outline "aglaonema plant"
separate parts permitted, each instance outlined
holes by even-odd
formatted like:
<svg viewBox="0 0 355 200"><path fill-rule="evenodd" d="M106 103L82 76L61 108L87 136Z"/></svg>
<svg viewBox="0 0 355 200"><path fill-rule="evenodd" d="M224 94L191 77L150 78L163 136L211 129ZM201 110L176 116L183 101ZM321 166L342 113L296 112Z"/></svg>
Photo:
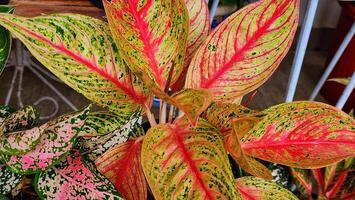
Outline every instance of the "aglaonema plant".
<svg viewBox="0 0 355 200"><path fill-rule="evenodd" d="M332 165L355 156L355 121L350 116L331 106L322 103L303 101L277 105L262 111L256 111L240 105L243 96L255 90L267 80L278 67L290 47L298 24L299 0L262 0L244 7L229 17L210 33L208 11L205 0L156 0L136 1L103 0L108 22L77 14L57 14L28 18L7 14L0 14L0 25L7 29L28 48L32 55L54 74L75 90L106 110L90 112L88 108L73 114L66 115L40 126L31 126L19 133L8 131L2 133L2 174L9 173L17 179L35 173L34 186L41 199L147 199L150 192L157 199L298 199L291 192L271 181L272 174L263 163L267 161L301 169L316 169ZM234 175L231 167L235 163L251 176L242 177ZM160 98L159 116L152 113L153 97ZM145 116L151 126L145 131L141 125L141 116ZM20 145L15 138L22 138ZM174 116L178 109L180 115ZM16 187L14 182L9 188ZM234 161L228 159L229 154Z"/></svg>

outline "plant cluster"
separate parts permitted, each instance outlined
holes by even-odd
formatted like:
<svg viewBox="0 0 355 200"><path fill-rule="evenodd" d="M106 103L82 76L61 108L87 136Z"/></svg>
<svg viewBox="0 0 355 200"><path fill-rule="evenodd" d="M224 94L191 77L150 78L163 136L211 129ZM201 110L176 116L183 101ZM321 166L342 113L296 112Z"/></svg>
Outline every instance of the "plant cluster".
<svg viewBox="0 0 355 200"><path fill-rule="evenodd" d="M33 182L37 195L43 199L147 199L149 192L157 199L298 199L293 193L271 181L273 175L262 162L266 161L292 167L300 186L308 186L299 174L311 168L319 185L319 198L347 198L353 193L351 186L346 190L338 189L328 196L328 188L334 188L332 183L340 162L344 169L349 169L349 159L355 155L355 119L333 107L322 103L302 101L277 105L262 111L256 111L240 105L243 96L255 90L267 80L278 67L290 47L298 24L299 0L262 0L248 5L230 16L211 32L207 6L205 0L127 0L103 0L108 22L86 16L74 14L56 14L27 18L5 13L0 13L0 24L25 45L35 58L54 74L69 86L106 110L92 112L90 106L80 111L65 115L41 125L37 125L38 115L33 107L28 106L17 111L5 106L0 107L0 159L1 163L0 180L0 191L4 196L20 185L24 177L35 176ZM235 177L231 167L235 163L251 176ZM160 99L159 117L154 116L151 105L154 97ZM145 116L151 125L145 132L141 125L141 116ZM321 177L322 167L326 167L326 175ZM340 174L342 180L351 177ZM313 190L306 187L308 193ZM234 159L229 161L228 155ZM180 114L175 116L178 109Z"/></svg>

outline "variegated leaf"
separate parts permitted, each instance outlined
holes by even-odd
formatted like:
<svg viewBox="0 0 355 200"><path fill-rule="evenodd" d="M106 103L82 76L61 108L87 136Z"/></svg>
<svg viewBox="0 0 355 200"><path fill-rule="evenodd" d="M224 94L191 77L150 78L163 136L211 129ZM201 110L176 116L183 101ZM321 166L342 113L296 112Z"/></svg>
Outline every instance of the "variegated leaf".
<svg viewBox="0 0 355 200"><path fill-rule="evenodd" d="M140 126L141 120L138 116L133 116L129 121L118 129L110 133L103 136L98 136L86 139L84 138L80 138L77 145L77 148L86 155L88 159L94 162L97 158L103 154L108 150L118 144L124 143L130 138L135 138L144 135L144 131L141 125ZM87 154L84 152L88 152Z"/></svg>
<svg viewBox="0 0 355 200"><path fill-rule="evenodd" d="M33 107L31 106L27 106L7 116L3 122L0 126L0 136L2 132L3 133L6 133L17 130L22 129L30 128L38 123L39 118L39 114L37 110Z"/></svg>
<svg viewBox="0 0 355 200"><path fill-rule="evenodd" d="M0 27L0 76L5 66L11 50L11 47L12 39L10 34L9 31L2 27ZM8 6L0 5L0 13L11 13L15 10L14 9L12 6Z"/></svg>
<svg viewBox="0 0 355 200"><path fill-rule="evenodd" d="M90 163L83 162L79 155L68 155L63 161L45 172L42 172L36 175L35 181L35 185L37 193L42 199L95 199L99 200L104 199L122 199L113 186L107 179L96 171L94 166L90 166Z"/></svg>
<svg viewBox="0 0 355 200"><path fill-rule="evenodd" d="M185 87L190 88L204 88L209 90L213 93L215 101L222 102L233 102L238 98L256 89L268 79L276 69L286 54L291 44L298 24L299 6L299 0L262 0L248 5L234 13L220 24L207 38L197 51L191 62L187 75Z"/></svg>
<svg viewBox="0 0 355 200"><path fill-rule="evenodd" d="M83 110L72 114L68 114L60 117L41 126L40 129L45 129L41 135L40 140L35 149L24 154L20 155L4 156L5 161L8 166L15 172L21 174L30 174L39 172L47 169L61 160L72 149L73 143L81 129L90 110L91 105Z"/></svg>
<svg viewBox="0 0 355 200"><path fill-rule="evenodd" d="M192 129L187 126L167 124L155 126L150 129L144 139L141 156L143 169L150 187L156 199L206 199L210 200L215 199L241 199L234 184L233 176L227 155L224 146L222 136L219 131L201 118L196 128Z"/></svg>
<svg viewBox="0 0 355 200"><path fill-rule="evenodd" d="M36 127L33 128L28 130L10 133L1 136L0 141L0 153L3 153L9 155L17 155L24 154L33 149L34 149L39 142L41 134L43 131L43 129Z"/></svg>
<svg viewBox="0 0 355 200"><path fill-rule="evenodd" d="M1 195L5 195L10 192L13 189L21 182L23 176L22 175L11 172L4 164L3 166L0 162L0 198L1 196Z"/></svg>
<svg viewBox="0 0 355 200"><path fill-rule="evenodd" d="M104 135L111 133L114 131L118 130L123 125L127 123L131 120L137 120L141 112L137 112L132 115L130 119L122 118L122 116L119 116L113 113L105 111L99 111L97 112L93 112L89 114L87 118L80 134L81 136L88 137Z"/></svg>
<svg viewBox="0 0 355 200"><path fill-rule="evenodd" d="M310 196L311 198L312 192L312 182L310 170L305 169L291 168L291 173L298 190L301 194L301 197L304 199L309 199Z"/></svg>
<svg viewBox="0 0 355 200"><path fill-rule="evenodd" d="M184 112L192 124L196 123L201 113L206 110L209 105L211 104L212 100L212 96L210 92L206 90L196 89L185 89L175 94L171 97L170 102Z"/></svg>
<svg viewBox="0 0 355 200"><path fill-rule="evenodd" d="M286 103L275 106L264 111L265 117L258 123L245 135L241 138L243 151L248 155L272 162L294 167L299 168L320 168L334 163L349 157L355 157L355 120L346 114L336 108L326 104L307 101L300 101L298 102Z"/></svg>
<svg viewBox="0 0 355 200"><path fill-rule="evenodd" d="M12 113L16 111L16 110L8 106L4 105L1 105L0 103L0 125L2 124L6 117L7 117Z"/></svg>
<svg viewBox="0 0 355 200"><path fill-rule="evenodd" d="M129 66L148 86L152 90L158 95L164 92L167 87L176 81L182 70L183 66L188 30L188 15L184 0L162 1L151 0L143 1L131 0L127 1L119 0L113 0L111 1L105 0L103 1L111 30L116 41L122 52L122 56Z"/></svg>
<svg viewBox="0 0 355 200"><path fill-rule="evenodd" d="M141 163L141 157L142 139L138 139L136 140L130 140L124 143L116 145L110 149L96 160L95 163L99 172L106 176L115 186L118 191L122 194L125 199L130 200L147 200L147 185L143 171Z"/></svg>
<svg viewBox="0 0 355 200"><path fill-rule="evenodd" d="M266 200L270 199L285 200L297 200L298 198L291 192L275 183L271 181L269 181L259 178L249 176L251 177L244 177L236 179L236 183L238 190L242 196L244 200Z"/></svg>
<svg viewBox="0 0 355 200"><path fill-rule="evenodd" d="M246 155L241 147L240 139L238 131L239 131L238 125L238 121L233 121L232 129L233 129L230 133L225 136L225 141L227 150L235 161L236 161L241 168L250 174L254 176L270 180L272 179L272 175L270 171L267 167L253 158L250 157Z"/></svg>
<svg viewBox="0 0 355 200"><path fill-rule="evenodd" d="M186 75L189 65L194 54L197 49L207 37L210 32L210 25L208 5L207 6L206 0L185 0L186 5L189 17L189 31L187 41L186 54L185 59L184 68L181 74L176 82L172 86L173 91L178 91L183 87L185 83Z"/></svg>
<svg viewBox="0 0 355 200"><path fill-rule="evenodd" d="M215 126L223 133L228 132L232 129L231 122L233 119L245 117L251 115L255 115L257 112L253 110L247 108L241 105L234 104L230 103L213 103L208 109L206 112L206 118L209 122ZM261 113L260 116L262 115Z"/></svg>
<svg viewBox="0 0 355 200"><path fill-rule="evenodd" d="M345 160L344 160L333 165L328 166L325 168L324 177L324 189L325 191L329 190L332 185L333 185L340 173L344 170L346 170L351 167L354 162L354 158L349 158Z"/></svg>
<svg viewBox="0 0 355 200"><path fill-rule="evenodd" d="M73 14L65 14L45 15L33 18L26 18L5 14L0 14L0 25L4 26L15 36L22 41L32 54L38 60L53 73L71 87L95 103L106 108L120 116L129 118L134 111L141 105L146 104L142 83L129 71L121 57L117 47L113 40L107 23L91 17Z"/></svg>

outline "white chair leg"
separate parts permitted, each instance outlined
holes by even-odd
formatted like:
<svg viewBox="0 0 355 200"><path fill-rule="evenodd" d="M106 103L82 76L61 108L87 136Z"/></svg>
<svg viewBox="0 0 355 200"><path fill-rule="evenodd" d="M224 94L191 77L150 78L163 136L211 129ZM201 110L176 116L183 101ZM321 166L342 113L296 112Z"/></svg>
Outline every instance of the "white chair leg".
<svg viewBox="0 0 355 200"><path fill-rule="evenodd" d="M340 109L341 110L344 106L346 102L350 96L355 86L355 72L353 72L352 76L349 83L348 83L343 92L341 96L336 105L336 107Z"/></svg>
<svg viewBox="0 0 355 200"><path fill-rule="evenodd" d="M310 0L307 9L300 35L296 50L295 56L293 62L287 89L286 102L292 102L293 100L298 81L303 62L311 31L319 0Z"/></svg>
<svg viewBox="0 0 355 200"><path fill-rule="evenodd" d="M219 0L213 0L213 1L210 11L210 22L212 25L212 22L215 16L216 10L218 6L219 2Z"/></svg>
<svg viewBox="0 0 355 200"><path fill-rule="evenodd" d="M354 22L350 30L344 39L336 53L327 67L321 78L317 84L310 97L310 100L314 100L322 87L327 80L330 74L333 70L335 66L339 60L341 56L350 42L355 32L355 22Z"/></svg>

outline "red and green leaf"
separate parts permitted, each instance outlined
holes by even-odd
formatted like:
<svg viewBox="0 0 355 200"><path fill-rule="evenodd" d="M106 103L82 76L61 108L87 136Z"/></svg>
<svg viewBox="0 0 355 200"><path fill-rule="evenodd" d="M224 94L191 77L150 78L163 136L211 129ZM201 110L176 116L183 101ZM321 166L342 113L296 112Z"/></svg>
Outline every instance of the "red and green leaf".
<svg viewBox="0 0 355 200"><path fill-rule="evenodd" d="M207 37L210 32L210 26L209 13L208 6L205 0L185 0L186 5L189 17L189 31L187 41L186 53L184 67L182 72L178 79L172 86L173 91L178 91L184 87L185 81L188 68L192 58L194 54L198 48Z"/></svg>
<svg viewBox="0 0 355 200"><path fill-rule="evenodd" d="M4 164L3 166L1 162L0 164L0 198L1 196L1 195L5 195L11 192L21 181L23 177L22 175L15 173L11 172Z"/></svg>
<svg viewBox="0 0 355 200"><path fill-rule="evenodd" d="M339 110L334 107L321 103L304 101L298 102L286 103L275 106L263 111L266 116L241 138L243 150L247 155L276 163L298 168L320 168L337 162L346 158L355 156L355 120L348 115Z"/></svg>
<svg viewBox="0 0 355 200"><path fill-rule="evenodd" d="M41 134L43 130L37 127L34 127L34 128L27 130L16 132L6 134L0 137L0 153L6 154L9 155L19 155L24 154L35 148L36 146L39 142Z"/></svg>
<svg viewBox="0 0 355 200"><path fill-rule="evenodd" d="M298 190L301 194L301 196L305 199L309 199L310 196L311 198L312 192L312 183L310 170L294 168L291 168L291 173L293 177Z"/></svg>
<svg viewBox="0 0 355 200"><path fill-rule="evenodd" d="M0 76L5 66L7 61L10 54L12 42L12 38L9 32L9 31L2 27L0 27ZM14 7L5 5L0 5L0 13L11 13L14 11Z"/></svg>
<svg viewBox="0 0 355 200"><path fill-rule="evenodd" d="M8 115L0 125L0 136L2 133L6 133L22 129L30 128L38 123L39 118L39 114L37 110L33 107L31 106L27 106L23 108Z"/></svg>
<svg viewBox="0 0 355 200"><path fill-rule="evenodd" d="M177 107L186 114L187 117L192 124L195 124L197 121L202 112L204 112L211 103L212 101L212 97L211 93L207 90L199 89L184 89L177 93L172 96L169 101L170 102Z"/></svg>
<svg viewBox="0 0 355 200"><path fill-rule="evenodd" d="M90 163L83 162L79 155L68 155L61 163L49 170L37 174L35 180L35 186L37 194L43 199L122 199L113 186L106 178L96 171L94 166L90 166Z"/></svg>
<svg viewBox="0 0 355 200"><path fill-rule="evenodd" d="M233 121L233 129L230 133L225 136L225 141L227 150L235 161L236 161L241 168L250 174L254 176L270 180L272 179L272 175L270 171L270 170L261 163L256 160L253 158L246 155L245 154L242 149L241 146L239 135L241 133L238 133L240 130L238 119L238 121Z"/></svg>
<svg viewBox="0 0 355 200"><path fill-rule="evenodd" d="M143 171L141 163L141 156L142 141L138 139L139 140L130 140L124 143L115 146L109 150L95 161L98 171L107 177L115 186L118 191L122 194L125 199L130 200L147 200L147 185Z"/></svg>
<svg viewBox="0 0 355 200"><path fill-rule="evenodd" d="M275 183L274 182L255 177L244 177L236 179L236 183L238 190L242 196L243 200L265 200L269 199L286 200L297 200L298 198L291 192Z"/></svg>
<svg viewBox="0 0 355 200"><path fill-rule="evenodd" d="M126 1L120 0L113 0L111 1L105 0L103 1L112 33L119 47L122 51L122 56L129 66L151 89L159 94L163 92L172 84L176 81L183 68L189 21L185 4L183 0L162 1L150 0L144 1L130 0Z"/></svg>
<svg viewBox="0 0 355 200"><path fill-rule="evenodd" d="M197 51L191 62L187 75L185 87L190 88L204 88L209 90L213 93L215 101L224 102L226 101L233 102L238 98L256 89L269 78L279 65L290 47L298 24L299 6L299 0L263 0L248 5L233 14L221 23L207 38Z"/></svg>
<svg viewBox="0 0 355 200"><path fill-rule="evenodd" d="M144 139L141 156L143 169L150 187L156 199L231 199L241 199L235 186L232 172L224 146L222 136L219 131L206 121L201 119L194 130L188 126L182 126L187 123L182 123L178 125L167 124L155 126L150 129Z"/></svg>
<svg viewBox="0 0 355 200"><path fill-rule="evenodd" d="M41 126L40 129L44 129L41 135L39 142L33 150L26 153L22 155L13 155L11 156L3 155L3 159L8 166L15 172L21 174L31 174L46 170L59 161L72 149L73 143L85 122L85 120L91 108L91 105L83 110L72 114L68 114L60 117Z"/></svg>
<svg viewBox="0 0 355 200"><path fill-rule="evenodd" d="M36 59L40 61L43 65L68 85L92 101L99 105L107 108L118 115L129 118L134 111L141 105L146 105L146 100L142 83L130 72L122 58L116 45L113 40L107 23L91 17L73 14L64 14L46 15L33 18L27 18L6 14L0 14L0 25L5 27L15 36L22 41Z"/></svg>

